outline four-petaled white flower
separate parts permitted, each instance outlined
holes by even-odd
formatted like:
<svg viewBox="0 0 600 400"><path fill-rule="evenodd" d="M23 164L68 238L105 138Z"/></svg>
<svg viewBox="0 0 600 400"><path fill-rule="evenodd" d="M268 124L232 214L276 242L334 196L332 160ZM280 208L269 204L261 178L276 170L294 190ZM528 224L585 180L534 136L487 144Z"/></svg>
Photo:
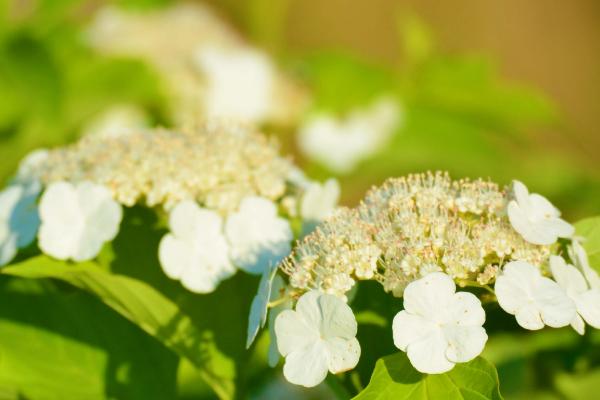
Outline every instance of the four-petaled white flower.
<svg viewBox="0 0 600 400"><path fill-rule="evenodd" d="M316 115L308 120L300 129L299 136L299 144L302 151L310 157L339 173L348 173L359 163L377 152L389 139L399 125L402 117L401 111L397 101L389 97L382 97L367 107L354 110L344 117L340 118L333 114L323 113Z"/></svg>
<svg viewBox="0 0 600 400"><path fill-rule="evenodd" d="M75 261L85 261L93 258L100 252L102 245L116 237L122 217L122 208L112 197L108 189L102 186L88 182L79 183L75 185L65 182L57 182L50 184L41 197L39 208L41 223L40 229L38 234L39 246L44 253L61 260L71 259Z"/></svg>
<svg viewBox="0 0 600 400"><path fill-rule="evenodd" d="M401 350L406 352L411 363L418 371L431 374L443 373L452 369L455 364L472 360L481 353L487 340L487 334L482 326L485 321L485 314L480 302L473 294L466 292L456 292L455 282L447 274L435 272L410 283L404 291L404 310L398 313L393 320L393 334L394 344Z"/></svg>
<svg viewBox="0 0 600 400"><path fill-rule="evenodd" d="M221 281L230 277L235 273L235 268L229 260L229 247L223 233L223 224L221 216L213 211L201 208L193 201L185 201L178 204L170 213L169 221L170 233L164 236L160 243L159 250L159 260L164 271L170 278L180 280L183 286L192 292L201 293L213 292Z"/></svg>
<svg viewBox="0 0 600 400"><path fill-rule="evenodd" d="M308 387L316 386L326 378L328 371L335 374L355 368L360 356L360 345L355 337L357 332L357 323L351 309L344 301L333 295L324 294L317 291L310 291L302 296L297 302L295 311L287 310L281 312L275 322L275 330L279 352L286 358L283 370L285 378L292 383Z"/></svg>
<svg viewBox="0 0 600 400"><path fill-rule="evenodd" d="M250 347L257 335L259 331L266 323L268 308L268 304L271 299L272 286L277 270L277 265L271 265L264 271L260 281L258 291L252 301L249 316L246 348Z"/></svg>
<svg viewBox="0 0 600 400"><path fill-rule="evenodd" d="M557 328L569 325L573 320L576 314L575 304L573 302L556 282L546 277L542 276L538 268L524 261L513 261L506 264L501 274L496 281L494 289L500 306L507 312L515 316L519 325L526 329L533 330L541 329L546 325Z"/></svg>
<svg viewBox="0 0 600 400"><path fill-rule="evenodd" d="M209 117L218 118L230 118L244 121L259 122L267 117L271 109L275 82L275 69L267 56L260 52L252 49L226 49L206 46L200 48L195 55L196 64L205 77L207 87L204 98L205 110Z"/></svg>
<svg viewBox="0 0 600 400"><path fill-rule="evenodd" d="M574 266L566 263L562 257L556 256L551 256L550 261L550 266L552 274L557 283L564 289L567 295L574 303L577 311L570 325L580 334L583 335L585 331L585 325L584 321L595 328L600 329L600 289L590 289L582 273Z"/></svg>
<svg viewBox="0 0 600 400"><path fill-rule="evenodd" d="M240 205L239 210L228 217L225 227L225 233L230 246L230 255L233 262L236 266L251 274L260 274L269 266L278 264L291 250L291 243L293 235L289 222L277 215L277 207L272 201L261 197L251 196L244 199Z"/></svg>
<svg viewBox="0 0 600 400"><path fill-rule="evenodd" d="M317 224L332 214L337 206L340 194L340 185L336 179L328 179L325 183L311 182L306 188L301 201L300 208L300 214L303 220L303 230L305 234L313 230Z"/></svg>
<svg viewBox="0 0 600 400"><path fill-rule="evenodd" d="M0 193L0 266L7 264L14 258L19 248L23 248L29 245L35 238L39 225L39 217L36 202L40 189L40 185L36 183L28 184L16 184L8 187Z"/></svg>
<svg viewBox="0 0 600 400"><path fill-rule="evenodd" d="M583 247L578 240L573 240L571 245L569 249L569 254L571 259L576 267L581 271L582 271L588 282L591 288L596 289L600 289L600 277L597 271L590 266L588 257L586 251Z"/></svg>
<svg viewBox="0 0 600 400"><path fill-rule="evenodd" d="M554 243L560 237L567 238L572 236L575 230L573 226L560 218L560 211L556 208L544 197L535 193L530 194L524 184L518 181L513 181L513 188L514 199L509 202L507 211L510 222L514 229L527 241L533 244L540 245L549 245Z"/></svg>

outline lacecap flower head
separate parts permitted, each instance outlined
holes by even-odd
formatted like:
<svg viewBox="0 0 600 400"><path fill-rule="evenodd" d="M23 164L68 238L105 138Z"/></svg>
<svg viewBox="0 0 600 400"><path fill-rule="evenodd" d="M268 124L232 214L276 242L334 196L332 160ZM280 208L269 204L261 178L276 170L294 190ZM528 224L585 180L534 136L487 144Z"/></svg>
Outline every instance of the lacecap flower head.
<svg viewBox="0 0 600 400"><path fill-rule="evenodd" d="M590 267L582 247L572 236L574 228L560 217L560 213L549 201L538 194L531 194L520 181L503 188L487 180L452 180L447 173L437 172L391 179L370 191L357 208L341 208L320 224L315 231L298 241L291 255L282 262L280 268L288 279L287 298L294 299L314 292L332 295L346 302L350 292L361 280L375 280L394 296L404 298L404 310L398 313L393 324L394 342L399 349L408 353L409 359L415 368L424 373L441 373L452 369L455 364L471 360L482 352L487 338L484 327L485 312L478 297L460 288L477 287L494 294L504 311L516 316L517 323L528 330L571 325L581 334L586 323L597 328L600 303L597 292L597 276ZM289 375L290 381L305 384L304 378ZM339 324L352 323L349 315ZM570 264L563 257L571 253Z"/></svg>
<svg viewBox="0 0 600 400"><path fill-rule="evenodd" d="M198 293L213 292L221 281L231 276L239 269L252 274L261 274L266 268L276 265L290 252L293 236L290 219L302 219L301 207L305 197L315 198L315 194L306 189L316 184L307 179L307 187L295 183L293 163L279 155L277 144L247 125L238 124L209 123L193 130L133 129L117 134L96 134L85 136L75 144L46 151L40 156L27 158L12 186L0 198L5 203L0 234L3 264L13 259L17 248L26 246L37 233L39 249L51 257L79 262L95 258L103 246L117 236L124 213L122 207L145 206L167 215L169 232L164 236L157 251L159 261L167 276L181 281L184 287ZM38 190L31 193L24 185L37 185ZM327 203L319 215L325 215L332 204Z"/></svg>

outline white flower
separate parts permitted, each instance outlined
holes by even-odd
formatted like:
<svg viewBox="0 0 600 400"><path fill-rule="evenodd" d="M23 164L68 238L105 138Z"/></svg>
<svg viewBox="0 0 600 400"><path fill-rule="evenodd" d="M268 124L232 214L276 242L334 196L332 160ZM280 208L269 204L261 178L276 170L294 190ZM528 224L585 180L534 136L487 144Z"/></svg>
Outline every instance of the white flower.
<svg viewBox="0 0 600 400"><path fill-rule="evenodd" d="M249 316L246 348L249 348L255 339L259 331L264 325L266 323L268 308L268 304L271 299L271 294L272 286L277 270L277 265L270 265L263 273L259 285L258 291L252 301Z"/></svg>
<svg viewBox="0 0 600 400"><path fill-rule="evenodd" d="M340 186L337 180L333 179L329 179L324 183L313 182L306 188L301 201L300 208L300 214L303 220L304 225L303 229L305 234L312 231L317 224L332 214L336 207L340 196Z"/></svg>
<svg viewBox="0 0 600 400"><path fill-rule="evenodd" d="M232 214L228 217L225 227L225 233L231 248L230 253L232 260L236 266L251 274L260 274L270 265L278 264L291 250L290 243L294 237L288 221L277 216L277 206L271 201L265 198L254 196L244 198L237 212Z"/></svg>
<svg viewBox="0 0 600 400"><path fill-rule="evenodd" d="M584 321L595 328L600 330L600 289L590 289L584 277L580 271L572 265L566 263L562 257L556 256L551 256L550 261L550 266L553 276L556 281L565 291L568 297L574 302L577 312L571 322L571 326L580 334L583 335L585 330L585 325Z"/></svg>
<svg viewBox="0 0 600 400"><path fill-rule="evenodd" d="M542 276L538 268L524 261L512 261L505 266L502 272L497 278L494 289L500 306L507 312L515 316L519 325L526 329L533 330L541 329L546 325L556 328L566 326L574 319L576 311L574 303L564 292L560 286L552 280Z"/></svg>
<svg viewBox="0 0 600 400"><path fill-rule="evenodd" d="M560 218L560 211L553 206L546 198L538 194L529 194L528 190L524 184L518 181L514 181L513 186L514 200L511 200L508 205L508 214L510 222L514 229L527 241L533 244L542 245L549 245L554 243L560 237L571 237L575 231L573 226Z"/></svg>
<svg viewBox="0 0 600 400"><path fill-rule="evenodd" d="M38 235L39 245L43 252L55 258L64 260L85 261L93 258L100 252L102 245L116 237L122 217L122 210L120 205L113 199L109 190L102 186L88 182L83 182L75 185L65 182L57 182L49 185L41 198L39 208L41 223Z"/></svg>
<svg viewBox="0 0 600 400"><path fill-rule="evenodd" d="M221 216L213 211L201 208L194 201L185 201L180 203L171 211L169 219L170 232L162 238L159 247L159 259L164 272L172 279L179 279L183 286L192 292L201 293L209 293L215 290L221 281L230 277L235 273L235 268L230 261L228 253L229 247L223 233L223 224Z"/></svg>
<svg viewBox="0 0 600 400"><path fill-rule="evenodd" d="M596 289L600 289L600 277L597 271L590 266L587 254L585 250L582 246L577 240L573 240L571 245L569 249L569 254L575 266L581 270L586 278L591 288Z"/></svg>
<svg viewBox="0 0 600 400"><path fill-rule="evenodd" d="M360 345L355 337L357 332L357 322L349 306L337 297L316 291L310 291L302 296L298 301L295 310L286 310L280 313L275 322L275 330L279 352L286 358L283 370L285 378L292 383L308 387L314 387L325 379L328 371L335 374L355 368L360 356Z"/></svg>
<svg viewBox="0 0 600 400"><path fill-rule="evenodd" d="M14 258L19 248L27 247L35 238L39 225L39 217L36 202L40 189L40 185L35 183L24 185L16 184L8 187L0 193L0 266L7 264Z"/></svg>
<svg viewBox="0 0 600 400"><path fill-rule="evenodd" d="M393 332L394 344L401 350L406 352L411 363L418 371L431 374L443 373L452 369L455 364L472 360L481 353L487 340L487 334L482 326L485 320L485 314L480 302L473 294L465 292L456 292L455 282L446 274L437 272L410 283L404 291L404 310L398 313L393 320Z"/></svg>
<svg viewBox="0 0 600 400"><path fill-rule="evenodd" d="M275 82L275 69L267 56L260 52L252 49L227 49L205 46L198 49L195 55L196 64L205 76L207 86L204 101L207 116L211 118L230 118L244 121L259 122L267 117L271 107Z"/></svg>
<svg viewBox="0 0 600 400"><path fill-rule="evenodd" d="M361 161L367 158L379 150L389 139L394 132L401 119L401 112L396 101L387 97L383 97L366 108L355 110L342 119L330 114L319 114L308 120L305 125L300 128L299 137L299 146L305 154L323 164L332 170L339 173L348 173Z"/></svg>

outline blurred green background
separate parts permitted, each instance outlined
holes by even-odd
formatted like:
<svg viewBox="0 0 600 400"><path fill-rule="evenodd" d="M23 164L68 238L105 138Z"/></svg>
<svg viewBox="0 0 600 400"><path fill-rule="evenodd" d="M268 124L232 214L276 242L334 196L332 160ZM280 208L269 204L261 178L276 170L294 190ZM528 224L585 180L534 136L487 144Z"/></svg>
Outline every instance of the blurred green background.
<svg viewBox="0 0 600 400"><path fill-rule="evenodd" d="M600 140L596 128L600 123L600 2L589 0L558 2L508 0L492 2L461 0L450 2L425 1L361 0L217 0L209 2L224 20L236 27L250 42L269 51L284 71L299 81L312 98L311 109L339 113L365 105L380 94L392 92L403 105L405 121L385 148L360 164L354 172L340 176L344 204L355 204L369 187L391 176L436 169L449 170L454 177L489 177L503 184L516 177L548 197L572 220L600 214ZM75 141L88 122L115 104L136 104L146 111L154 124L171 125L166 85L157 70L135 57L110 57L98 54L85 44L81 37L94 12L109 2L97 0L0 0L0 181L8 180L22 157L34 148L54 146ZM28 396L35 398L60 398L51 396L67 381L80 381L61 398L85 399L92 393L110 394L109 398L211 398L194 369L87 294L49 282L0 279L5 304L1 313L0 336L23 344L0 357L0 398L22 398L12 388L41 375ZM507 398L593 399L600 385L600 337L590 333L581 339L571 330L552 330L533 335L517 330L514 322L495 310L488 311L494 333L485 355L499 367L502 389ZM295 137L296 127L265 126L312 176L323 179L334 174L325 167L307 159L299 152ZM166 0L123 0L110 3L134 10L154 9L173 2ZM254 391L275 374L258 368L243 379L255 380ZM165 277L150 277L141 272L120 272L147 281L164 281ZM28 324L44 328L31 339ZM78 318L91 313L95 316L92 326ZM242 277L225 285L233 294ZM20 313L24 309L38 310L36 318ZM328 397L319 391L297 396ZM372 292L367 288L357 299L365 298ZM247 360L249 366L261 365L256 360ZM40 374L40 363L49 369Z"/></svg>

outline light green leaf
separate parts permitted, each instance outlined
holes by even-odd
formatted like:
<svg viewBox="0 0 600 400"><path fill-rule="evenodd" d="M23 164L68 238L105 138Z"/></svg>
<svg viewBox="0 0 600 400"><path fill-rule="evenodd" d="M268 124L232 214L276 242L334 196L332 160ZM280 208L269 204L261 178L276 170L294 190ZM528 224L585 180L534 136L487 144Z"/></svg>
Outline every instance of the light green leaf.
<svg viewBox="0 0 600 400"><path fill-rule="evenodd" d="M74 265L51 259L45 256L39 256L3 269L2 273L25 278L52 278L64 281L95 295L106 304L147 332L179 355L188 359L202 372L202 376L221 398L232 398L234 390L232 374L223 375L214 371L231 371L230 361L217 350L210 334L197 329L190 318L175 303L152 287L140 281L127 277L109 273L92 262L81 263Z"/></svg>
<svg viewBox="0 0 600 400"><path fill-rule="evenodd" d="M458 364L448 373L436 375L423 374L415 370L410 363L405 353L401 352L378 360L369 385L354 400L369 400L436 399L474 399L481 400L486 399L497 400L502 399L499 390L499 384L497 372L493 366L480 356L471 362Z"/></svg>
<svg viewBox="0 0 600 400"><path fill-rule="evenodd" d="M0 276L0 300L4 306L0 308L0 399L58 400L63 399L87 399L92 400L115 399L144 400L174 398L176 394L176 372L178 365L178 357L159 343L88 294L76 289L60 290L54 282L43 280L31 280Z"/></svg>
<svg viewBox="0 0 600 400"><path fill-rule="evenodd" d="M590 217L592 218L587 218L580 221L575 224L576 230L576 234L585 238L585 240L582 244L588 254L590 265L598 271L600 272L600 217Z"/></svg>

